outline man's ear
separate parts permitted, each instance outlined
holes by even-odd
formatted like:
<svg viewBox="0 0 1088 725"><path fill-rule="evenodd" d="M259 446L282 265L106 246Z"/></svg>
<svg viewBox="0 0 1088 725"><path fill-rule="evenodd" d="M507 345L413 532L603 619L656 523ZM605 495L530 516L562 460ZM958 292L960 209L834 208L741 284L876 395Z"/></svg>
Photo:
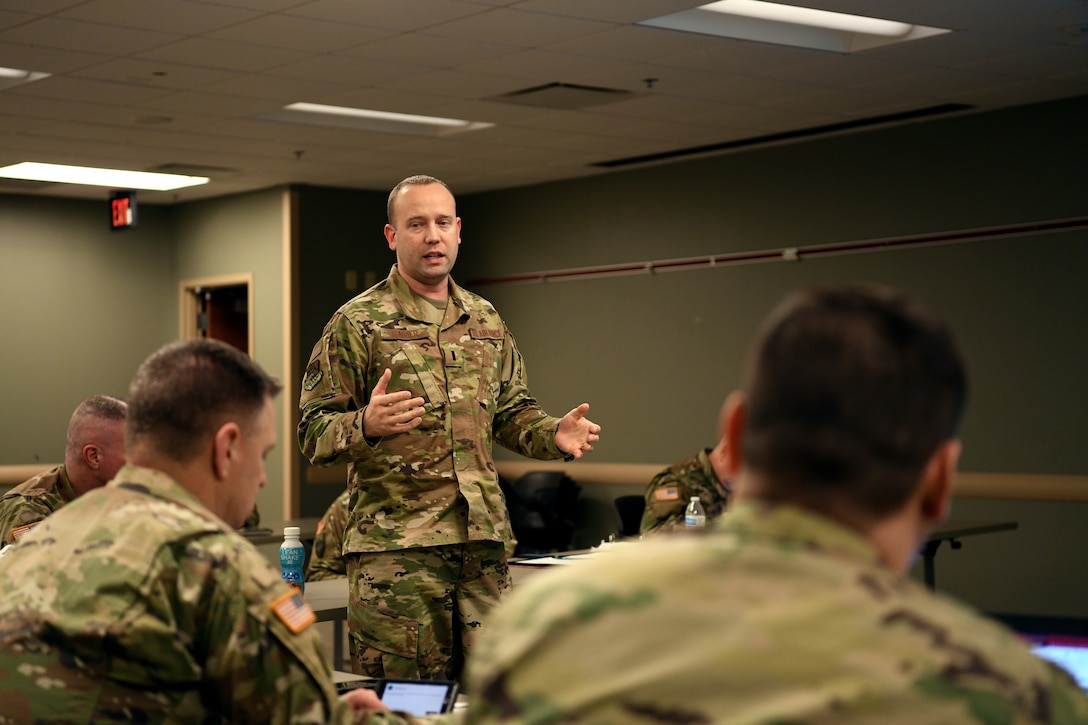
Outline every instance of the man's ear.
<svg viewBox="0 0 1088 725"><path fill-rule="evenodd" d="M386 224L384 228L384 235L390 250L396 251L396 229L390 224Z"/></svg>
<svg viewBox="0 0 1088 725"><path fill-rule="evenodd" d="M241 435L239 426L233 422L229 422L222 425L216 432L213 445L213 466L216 477L221 480L229 476L234 454L234 447Z"/></svg>
<svg viewBox="0 0 1088 725"><path fill-rule="evenodd" d="M746 403L744 395L741 391L734 391L727 398L722 408L720 427L722 440L726 443L725 460L728 478L732 479L736 478L743 464L741 443L746 417Z"/></svg>
<svg viewBox="0 0 1088 725"><path fill-rule="evenodd" d="M98 469L101 463L101 452L97 445L92 443L84 444L81 453L86 466L92 469Z"/></svg>
<svg viewBox="0 0 1088 725"><path fill-rule="evenodd" d="M921 514L928 523L937 523L944 521L949 515L955 480L955 476L962 447L961 441L953 439L940 444L929 460L923 473L921 496Z"/></svg>

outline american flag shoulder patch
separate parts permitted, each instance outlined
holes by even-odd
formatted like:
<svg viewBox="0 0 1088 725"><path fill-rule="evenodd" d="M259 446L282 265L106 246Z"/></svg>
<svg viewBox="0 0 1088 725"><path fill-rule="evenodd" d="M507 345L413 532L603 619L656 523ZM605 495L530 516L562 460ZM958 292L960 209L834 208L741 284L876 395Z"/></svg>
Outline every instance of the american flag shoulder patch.
<svg viewBox="0 0 1088 725"><path fill-rule="evenodd" d="M298 633L316 621L316 616L311 607L297 590L292 590L279 598L271 605L271 609L282 622L294 633Z"/></svg>
<svg viewBox="0 0 1088 725"><path fill-rule="evenodd" d="M10 533L14 540L14 541L18 541L32 529L41 522L36 522L34 523L28 524L12 529Z"/></svg>
<svg viewBox="0 0 1088 725"><path fill-rule="evenodd" d="M676 486L664 487L666 488L657 489L654 493L654 499L657 501L674 501L679 499L679 492Z"/></svg>

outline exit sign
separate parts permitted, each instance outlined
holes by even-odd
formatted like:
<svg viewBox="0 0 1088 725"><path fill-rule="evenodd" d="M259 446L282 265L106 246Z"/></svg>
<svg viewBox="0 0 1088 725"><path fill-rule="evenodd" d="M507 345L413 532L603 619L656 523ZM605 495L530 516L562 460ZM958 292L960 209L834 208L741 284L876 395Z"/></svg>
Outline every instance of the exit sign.
<svg viewBox="0 0 1088 725"><path fill-rule="evenodd" d="M132 191L116 191L109 194L110 208L111 229L116 230L130 228L136 226L137 214L136 194Z"/></svg>

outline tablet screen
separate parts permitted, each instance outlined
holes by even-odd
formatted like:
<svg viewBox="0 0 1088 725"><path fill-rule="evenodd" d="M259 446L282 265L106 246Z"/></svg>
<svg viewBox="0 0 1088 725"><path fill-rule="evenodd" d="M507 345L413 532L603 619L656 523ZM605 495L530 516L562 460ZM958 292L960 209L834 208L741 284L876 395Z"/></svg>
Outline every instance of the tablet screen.
<svg viewBox="0 0 1088 725"><path fill-rule="evenodd" d="M386 680L380 693L382 702L395 711L404 711L417 716L446 712L451 708L456 697L456 684L446 682L408 681Z"/></svg>

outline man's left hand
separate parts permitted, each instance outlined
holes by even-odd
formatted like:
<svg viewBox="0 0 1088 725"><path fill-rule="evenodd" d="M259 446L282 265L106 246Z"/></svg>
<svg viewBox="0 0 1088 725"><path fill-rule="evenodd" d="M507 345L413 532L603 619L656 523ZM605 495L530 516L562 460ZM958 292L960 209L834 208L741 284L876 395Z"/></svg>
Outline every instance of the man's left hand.
<svg viewBox="0 0 1088 725"><path fill-rule="evenodd" d="M601 426L594 423L585 416L589 409L589 403L583 403L566 414L560 421L555 438L556 447L577 459L582 457L586 453L593 450L593 443L599 440Z"/></svg>

